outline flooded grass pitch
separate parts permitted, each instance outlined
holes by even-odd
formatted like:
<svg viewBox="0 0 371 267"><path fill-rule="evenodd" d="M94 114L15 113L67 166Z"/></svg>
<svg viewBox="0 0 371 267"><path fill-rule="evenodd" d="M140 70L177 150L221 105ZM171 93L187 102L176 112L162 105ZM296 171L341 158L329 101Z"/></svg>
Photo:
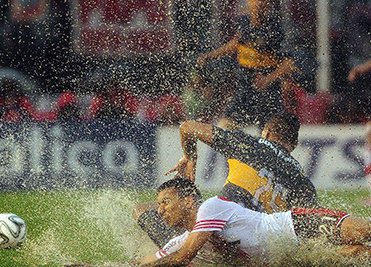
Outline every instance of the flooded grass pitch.
<svg viewBox="0 0 371 267"><path fill-rule="evenodd" d="M26 242L21 248L15 249L0 250L1 266L5 267L62 266L69 263L87 263L96 266L129 266L129 260L155 251L155 247L146 235L141 231L132 218L132 210L136 203L153 199L154 191L146 191L138 192L127 190L65 190L61 191L4 193L0 194L0 212L13 212L25 219L28 229L28 237ZM296 252L290 253L284 253L274 262L273 266L366 266L370 263L369 259L346 258L335 254L336 248L320 242L310 242ZM354 214L364 217L371 217L370 208L363 203L370 195L367 189L347 191L332 191L320 192L321 202L328 207L350 211ZM216 265L205 264L201 266L214 266Z"/></svg>

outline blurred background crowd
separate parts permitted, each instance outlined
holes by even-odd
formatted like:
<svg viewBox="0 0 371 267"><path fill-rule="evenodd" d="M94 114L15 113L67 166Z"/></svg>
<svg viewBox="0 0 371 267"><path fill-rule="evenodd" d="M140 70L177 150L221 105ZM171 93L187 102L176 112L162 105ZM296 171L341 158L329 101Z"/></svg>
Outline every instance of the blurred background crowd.
<svg viewBox="0 0 371 267"><path fill-rule="evenodd" d="M82 120L101 118L135 119L161 124L175 124L187 117L210 121L220 117L228 103L240 89L235 82L239 74L234 52L200 63L202 56L231 41L240 30L240 18L247 14L249 1L229 0L203 0L195 1L173 0L129 0L123 1L105 0L0 0L0 120L6 122L18 122L22 120L41 121L53 121L69 119ZM289 56L295 64L295 71L290 77L280 80L283 107L297 114L303 123L364 123L369 119L371 74L367 72L367 63L371 57L371 0L329 0L329 34L331 77L329 87L319 91L315 83L318 65L317 52L317 1L303 0L277 1L276 11L283 35L279 51Z"/></svg>

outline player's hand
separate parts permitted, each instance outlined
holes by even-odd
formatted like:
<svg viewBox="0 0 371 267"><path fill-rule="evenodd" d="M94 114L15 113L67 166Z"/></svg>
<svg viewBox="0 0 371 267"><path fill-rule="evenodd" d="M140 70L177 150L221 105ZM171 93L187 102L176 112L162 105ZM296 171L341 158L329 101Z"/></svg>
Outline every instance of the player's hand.
<svg viewBox="0 0 371 267"><path fill-rule="evenodd" d="M360 77L360 73L361 73L358 66L357 66L353 68L352 68L348 75L348 81L353 82L358 78L359 75Z"/></svg>
<svg viewBox="0 0 371 267"><path fill-rule="evenodd" d="M176 174L184 177L189 179L194 182L195 180L195 172L196 162L189 159L185 157L182 157L174 167L164 174L166 175L176 172Z"/></svg>

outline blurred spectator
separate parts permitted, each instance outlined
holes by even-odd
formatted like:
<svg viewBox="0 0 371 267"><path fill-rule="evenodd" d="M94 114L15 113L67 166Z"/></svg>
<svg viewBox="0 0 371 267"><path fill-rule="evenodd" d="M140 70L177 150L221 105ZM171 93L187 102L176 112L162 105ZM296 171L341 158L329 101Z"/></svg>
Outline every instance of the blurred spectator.
<svg viewBox="0 0 371 267"><path fill-rule="evenodd" d="M344 41L342 41L342 49L337 55L333 55L334 60L333 63L335 69L334 76L334 91L338 94L335 98L329 111L329 122L338 123L363 123L369 120L371 111L371 89L370 91L371 78L370 67L371 65L369 57L371 53L370 24L371 26L371 7L369 1L354 0L345 2L340 10L342 11L341 27L339 27L342 31ZM344 57L347 61L347 66L342 68L337 66Z"/></svg>
<svg viewBox="0 0 371 267"><path fill-rule="evenodd" d="M363 123L370 119L371 109L371 92L370 88L371 80L371 60L369 60L356 66L349 71L348 76L349 86L348 90L336 96L329 110L328 117L328 121L331 123Z"/></svg>
<svg viewBox="0 0 371 267"><path fill-rule="evenodd" d="M201 55L197 61L199 65L204 65L207 60L218 58L224 55L231 54L236 54L239 65L237 70L238 90L219 123L222 127L233 128L247 124L255 123L262 126L270 116L282 110L282 102L280 88L280 79L294 70L293 61L289 58L280 53L281 45L284 38L280 20L280 1L272 0L251 0L246 2L248 9L246 15L241 16L237 33L228 43L208 53Z"/></svg>
<svg viewBox="0 0 371 267"><path fill-rule="evenodd" d="M308 93L302 86L296 83L291 80L285 80L282 84L284 105L286 110L296 115L299 119L302 124L322 124L327 122L327 110L332 100L332 95L327 92L323 92L312 94Z"/></svg>
<svg viewBox="0 0 371 267"><path fill-rule="evenodd" d="M347 36L347 45L348 51L350 58L350 67L352 68L355 66L360 64L369 58L371 53L371 41L370 37L371 21L371 6L370 1L360 0L355 0L351 1L348 1L344 8L344 26Z"/></svg>
<svg viewBox="0 0 371 267"><path fill-rule="evenodd" d="M24 119L26 115L26 111L22 104L25 98L22 94L20 89L18 83L14 80L4 78L0 80L0 120L8 122L18 122Z"/></svg>
<svg viewBox="0 0 371 267"><path fill-rule="evenodd" d="M332 89L333 93L343 93L349 91L349 85L347 80L349 69L353 68L368 59L371 53L371 41L370 37L371 19L371 5L370 1L360 0L354 0L350 1L342 0L331 2L331 13L332 17L331 34Z"/></svg>
<svg viewBox="0 0 371 267"><path fill-rule="evenodd" d="M80 112L79 107L77 96L73 92L69 91L66 91L61 93L57 99L54 112L57 113L58 119L59 120L63 121L70 120L79 120L80 116Z"/></svg>
<svg viewBox="0 0 371 267"><path fill-rule="evenodd" d="M362 116L370 120L371 112L371 89L370 91L371 85L371 59L369 59L362 64L357 65L351 69L348 75L348 79L350 82L350 88L345 94L358 108Z"/></svg>
<svg viewBox="0 0 371 267"><path fill-rule="evenodd" d="M159 112L160 116L159 118L159 122L164 125L178 124L180 121L184 119L184 114L183 105L179 97L175 95L170 94L166 94L159 97L158 101L159 105Z"/></svg>
<svg viewBox="0 0 371 267"><path fill-rule="evenodd" d="M82 116L83 119L87 120L95 118L128 119L134 118L137 113L139 108L138 101L137 97L124 88L120 88L114 84L108 84L110 85L102 86L101 89L91 99L88 104L87 111Z"/></svg>

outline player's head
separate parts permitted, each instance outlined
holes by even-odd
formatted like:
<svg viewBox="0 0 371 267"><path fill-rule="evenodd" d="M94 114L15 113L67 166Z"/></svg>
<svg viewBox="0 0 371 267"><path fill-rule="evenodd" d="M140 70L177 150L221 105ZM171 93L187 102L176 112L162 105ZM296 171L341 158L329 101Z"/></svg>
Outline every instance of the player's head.
<svg viewBox="0 0 371 267"><path fill-rule="evenodd" d="M295 149L298 143L298 138L300 126L300 122L298 118L294 115L290 113L284 112L272 116L270 120L264 126L262 134L263 138L275 140L286 146L290 152Z"/></svg>
<svg viewBox="0 0 371 267"><path fill-rule="evenodd" d="M246 4L249 12L251 13L249 14L258 14L258 15L263 17L268 14L274 12L275 9L279 9L280 5L280 1L276 0L246 0Z"/></svg>
<svg viewBox="0 0 371 267"><path fill-rule="evenodd" d="M201 198L200 192L194 183L188 179L178 177L171 180L167 181L160 185L157 191L157 199L159 206L158 211L165 221L171 226L181 226L186 223L185 221L191 212L195 212L196 211Z"/></svg>

